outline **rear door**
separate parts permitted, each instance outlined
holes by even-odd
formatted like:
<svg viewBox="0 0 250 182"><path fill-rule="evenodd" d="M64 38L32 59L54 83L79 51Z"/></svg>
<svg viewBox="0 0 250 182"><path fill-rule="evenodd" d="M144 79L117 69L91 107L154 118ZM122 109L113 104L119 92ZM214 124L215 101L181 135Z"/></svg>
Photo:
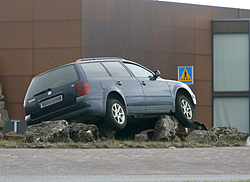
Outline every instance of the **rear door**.
<svg viewBox="0 0 250 182"><path fill-rule="evenodd" d="M89 84L91 92L92 98L97 102L102 102L98 104L100 105L104 105L103 101L104 101L103 97L105 96L108 91L109 88L116 87L115 83L114 81L105 68L100 62L84 62L80 64L83 70Z"/></svg>
<svg viewBox="0 0 250 182"><path fill-rule="evenodd" d="M66 65L68 66L61 67L45 73L33 79L27 92L26 98L26 102L28 102L31 113L32 119L36 119L41 117L45 117L51 114L55 114L59 110L69 107L75 104L76 100L76 94L74 85L79 79L79 77L75 67L75 65Z"/></svg>
<svg viewBox="0 0 250 182"><path fill-rule="evenodd" d="M140 84L136 78L131 75L121 63L117 61L107 62L106 61L101 63L105 66L112 76L117 86L117 87L121 92L126 100L127 104L128 111L130 114L133 113L145 113L145 100L141 85Z"/></svg>

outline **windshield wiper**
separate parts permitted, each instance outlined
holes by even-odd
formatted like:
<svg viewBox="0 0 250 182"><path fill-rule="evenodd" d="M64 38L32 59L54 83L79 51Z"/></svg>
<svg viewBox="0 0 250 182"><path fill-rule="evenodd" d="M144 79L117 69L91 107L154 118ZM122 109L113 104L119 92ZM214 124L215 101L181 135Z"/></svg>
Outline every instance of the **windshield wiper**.
<svg viewBox="0 0 250 182"><path fill-rule="evenodd" d="M34 96L32 97L37 96L46 92L51 91L51 88L48 88L44 90L35 94L36 95L32 95Z"/></svg>

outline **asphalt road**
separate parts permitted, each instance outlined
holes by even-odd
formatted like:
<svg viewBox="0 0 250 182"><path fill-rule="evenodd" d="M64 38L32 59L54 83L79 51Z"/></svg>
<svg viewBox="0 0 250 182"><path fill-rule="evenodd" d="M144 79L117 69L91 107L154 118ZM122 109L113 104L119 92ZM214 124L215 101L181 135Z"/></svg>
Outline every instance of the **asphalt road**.
<svg viewBox="0 0 250 182"><path fill-rule="evenodd" d="M250 147L220 147L216 148L187 148L151 149L8 149L0 148L0 181L211 181L250 180Z"/></svg>

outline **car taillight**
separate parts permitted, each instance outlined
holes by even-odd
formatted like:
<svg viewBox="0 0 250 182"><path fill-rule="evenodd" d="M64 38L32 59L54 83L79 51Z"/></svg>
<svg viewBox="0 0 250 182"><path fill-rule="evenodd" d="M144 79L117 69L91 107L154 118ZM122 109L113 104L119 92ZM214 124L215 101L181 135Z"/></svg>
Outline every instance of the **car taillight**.
<svg viewBox="0 0 250 182"><path fill-rule="evenodd" d="M77 84L76 83L75 90L76 88L76 93L77 97L88 94L91 94L90 88L88 82L81 82Z"/></svg>
<svg viewBox="0 0 250 182"><path fill-rule="evenodd" d="M26 116L31 114L28 102L25 102L24 105L25 112Z"/></svg>

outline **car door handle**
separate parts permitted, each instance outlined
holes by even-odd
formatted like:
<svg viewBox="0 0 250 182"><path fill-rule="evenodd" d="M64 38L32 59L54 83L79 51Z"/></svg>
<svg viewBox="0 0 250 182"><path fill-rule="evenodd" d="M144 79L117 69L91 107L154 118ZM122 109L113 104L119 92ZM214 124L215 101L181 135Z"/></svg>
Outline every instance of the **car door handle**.
<svg viewBox="0 0 250 182"><path fill-rule="evenodd" d="M121 81L117 81L116 84L120 86L122 85L122 82Z"/></svg>
<svg viewBox="0 0 250 182"><path fill-rule="evenodd" d="M146 84L143 80L141 83L144 87Z"/></svg>

